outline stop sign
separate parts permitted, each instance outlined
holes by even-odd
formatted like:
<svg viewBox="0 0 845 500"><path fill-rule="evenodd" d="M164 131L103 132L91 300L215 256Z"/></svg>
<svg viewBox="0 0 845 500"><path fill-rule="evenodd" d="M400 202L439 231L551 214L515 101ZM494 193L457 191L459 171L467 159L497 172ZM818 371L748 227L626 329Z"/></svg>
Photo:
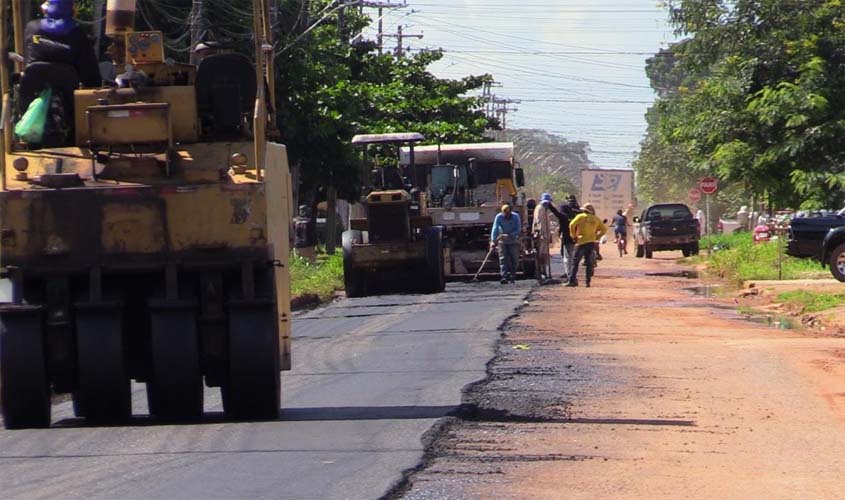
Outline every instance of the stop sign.
<svg viewBox="0 0 845 500"><path fill-rule="evenodd" d="M697 188L694 188L690 189L688 194L690 202L694 204L696 204L700 202L702 198L702 192Z"/></svg>
<svg viewBox="0 0 845 500"><path fill-rule="evenodd" d="M711 177L703 177L699 182L699 188L702 193L706 195L711 195L717 192L718 188L718 179Z"/></svg>

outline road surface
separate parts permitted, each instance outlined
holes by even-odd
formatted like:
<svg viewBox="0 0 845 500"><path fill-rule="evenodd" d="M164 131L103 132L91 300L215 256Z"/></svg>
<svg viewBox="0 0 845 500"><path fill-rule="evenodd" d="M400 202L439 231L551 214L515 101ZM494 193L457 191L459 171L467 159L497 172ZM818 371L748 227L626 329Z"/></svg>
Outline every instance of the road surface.
<svg viewBox="0 0 845 500"><path fill-rule="evenodd" d="M760 325L741 319L731 294L707 296L707 284L675 264L680 253L659 253L654 260L615 257L607 251L592 288L541 287L533 293L529 304L509 325L485 383L473 385L465 400L478 409L455 421L430 445L423 470L411 476L410 483L398 496L406 500L459 499L558 500L794 499L845 499L845 338L823 332L782 329L782 319Z"/></svg>
<svg viewBox="0 0 845 500"><path fill-rule="evenodd" d="M0 490L3 498L168 499L372 499L382 497L402 476L402 472L418 464L423 454L422 436L438 419L453 412L461 402L461 388L485 377L485 364L492 358L502 323L522 304L532 285L531 281L511 286L490 283L450 285L446 293L428 296L394 296L338 301L327 307L301 315L294 323L294 371L282 374L283 409L280 421L255 423L233 423L223 420L218 390L206 390L206 420L194 425L160 425L140 415L128 427L87 427L73 416L70 402L54 406L54 429L26 431L0 431ZM144 386L136 385L133 392L134 414L147 413Z"/></svg>

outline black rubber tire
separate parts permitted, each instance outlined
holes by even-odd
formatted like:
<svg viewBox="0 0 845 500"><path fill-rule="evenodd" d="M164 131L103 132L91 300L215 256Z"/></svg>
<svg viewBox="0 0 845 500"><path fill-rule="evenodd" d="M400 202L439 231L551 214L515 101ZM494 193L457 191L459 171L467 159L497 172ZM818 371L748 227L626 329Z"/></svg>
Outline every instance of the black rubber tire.
<svg viewBox="0 0 845 500"><path fill-rule="evenodd" d="M82 408L82 403L80 398L77 392L72 393L72 406L73 412L75 417L80 418L84 418L84 412Z"/></svg>
<svg viewBox="0 0 845 500"><path fill-rule="evenodd" d="M689 257L692 255L692 251L691 247L687 246L682 249L682 255L685 257Z"/></svg>
<svg viewBox="0 0 845 500"><path fill-rule="evenodd" d="M834 248L828 260L831 272L834 278L841 282L845 282L845 257L845 243L843 243Z"/></svg>
<svg viewBox="0 0 845 500"><path fill-rule="evenodd" d="M644 254L646 259L652 259L653 257L653 250L647 245L645 245L644 248Z"/></svg>
<svg viewBox="0 0 845 500"><path fill-rule="evenodd" d="M691 245L691 254L695 256L696 256L700 254L700 242L696 242Z"/></svg>
<svg viewBox="0 0 845 500"><path fill-rule="evenodd" d="M155 311L151 313L151 337L152 353L150 378L147 383L147 395L150 414L161 419L171 421L186 421L199 419L203 415L204 394L203 381L200 363L199 341L196 314L193 309L171 309Z"/></svg>
<svg viewBox="0 0 845 500"><path fill-rule="evenodd" d="M344 232L342 236L343 261L344 273L344 284L347 297L352 298L362 297L366 296L366 286L365 273L363 270L354 268L352 264L353 244L359 244L363 243L363 232L356 230L350 230Z"/></svg>
<svg viewBox="0 0 845 500"><path fill-rule="evenodd" d="M5 428L10 429L45 428L51 424L51 405L42 314L34 311L21 314L4 314L0 319L0 385L0 397L2 397L2 411Z"/></svg>
<svg viewBox="0 0 845 500"><path fill-rule="evenodd" d="M280 372L279 367L280 357L274 307L270 305L239 305L230 309L229 316L229 353L227 382L222 389L224 398L224 410L233 417L242 420L269 420L278 418L280 406Z"/></svg>
<svg viewBox="0 0 845 500"><path fill-rule="evenodd" d="M77 311L76 318L78 369L78 388L76 394L81 412L92 423L116 424L125 422L131 417L131 389L124 356L124 341L122 331L122 323L120 311Z"/></svg>
<svg viewBox="0 0 845 500"><path fill-rule="evenodd" d="M442 293L446 286L444 266L443 245L443 228L439 226L435 226L427 229L424 234L426 249L426 264L421 282L424 282L423 293Z"/></svg>
<svg viewBox="0 0 845 500"><path fill-rule="evenodd" d="M644 256L644 247L638 244L636 244L635 249L635 256L638 258L643 258Z"/></svg>

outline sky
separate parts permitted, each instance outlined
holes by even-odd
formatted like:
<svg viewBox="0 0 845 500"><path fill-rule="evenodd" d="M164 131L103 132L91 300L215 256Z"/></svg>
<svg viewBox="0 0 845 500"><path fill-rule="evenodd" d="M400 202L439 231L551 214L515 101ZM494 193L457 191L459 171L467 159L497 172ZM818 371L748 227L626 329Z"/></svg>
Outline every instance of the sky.
<svg viewBox="0 0 845 500"><path fill-rule="evenodd" d="M405 33L425 35L423 39L407 39L404 44L414 50L440 48L446 50L444 59L433 66L432 71L439 77L458 78L468 75L490 73L501 86L492 89L497 96L521 101L507 117L508 128L538 128L560 135L571 141L588 141L591 145L591 159L598 167L623 168L630 166L646 129L644 114L655 98L644 71L646 59L675 39L665 11L656 0L563 0L542 2L538 0L407 0L407 8L391 10L384 18L385 33L396 33L400 24ZM395 46L395 39L385 39L385 46ZM367 34L375 38L375 24Z"/></svg>

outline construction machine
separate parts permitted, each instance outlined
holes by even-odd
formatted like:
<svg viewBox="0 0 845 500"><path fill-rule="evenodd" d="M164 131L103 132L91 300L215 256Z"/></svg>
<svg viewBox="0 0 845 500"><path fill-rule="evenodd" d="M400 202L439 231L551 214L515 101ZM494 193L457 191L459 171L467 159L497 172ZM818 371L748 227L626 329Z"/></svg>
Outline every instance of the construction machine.
<svg viewBox="0 0 845 500"><path fill-rule="evenodd" d="M206 55L197 66L166 60L163 33L134 31L135 1L108 0L107 33L113 46L108 50L121 77L98 88L80 88L73 66L44 62L24 66L21 57L12 75L7 40L15 40L15 53L24 53L20 1L0 0L0 78L3 98L0 167L0 225L2 274L11 282L12 293L0 306L0 378L3 417L6 428L37 428L51 425L51 392L72 395L75 414L94 423L123 423L132 415L130 381L145 382L150 415L163 420L191 420L204 414L204 385L220 388L225 414L238 419L276 419L280 406L280 371L290 369L289 225L291 218L291 185L285 146L268 141L273 127L273 46L268 0L252 1L255 46L249 55L229 50ZM59 98L64 135L47 143L26 143L13 133L16 120L46 88Z"/></svg>
<svg viewBox="0 0 845 500"><path fill-rule="evenodd" d="M352 144L361 147L363 155L361 178L365 180L360 203L351 206L350 230L343 233L344 280L347 297L360 297L391 290L401 292L438 293L445 289L442 227L432 224L431 216L427 214L425 195L413 187L413 179L407 176L414 170L390 165L380 165L379 156L370 156L371 148L396 148L392 156L396 159L400 145L408 145L413 163L413 149L424 137L417 133L358 135L352 139Z"/></svg>
<svg viewBox="0 0 845 500"><path fill-rule="evenodd" d="M520 257L519 274L526 278L535 278L537 271L537 254L530 225L532 213L521 190L525 183L524 171L514 160L514 143L480 143L476 144L449 144L417 147L412 157L410 148L401 149L400 164L418 180L417 187L425 193L428 204L427 210L434 224L444 228L445 242L444 258L447 277L459 280L474 275L498 275L498 266L494 259L486 259L492 225L503 204L511 204L514 211L520 215L524 227Z"/></svg>

